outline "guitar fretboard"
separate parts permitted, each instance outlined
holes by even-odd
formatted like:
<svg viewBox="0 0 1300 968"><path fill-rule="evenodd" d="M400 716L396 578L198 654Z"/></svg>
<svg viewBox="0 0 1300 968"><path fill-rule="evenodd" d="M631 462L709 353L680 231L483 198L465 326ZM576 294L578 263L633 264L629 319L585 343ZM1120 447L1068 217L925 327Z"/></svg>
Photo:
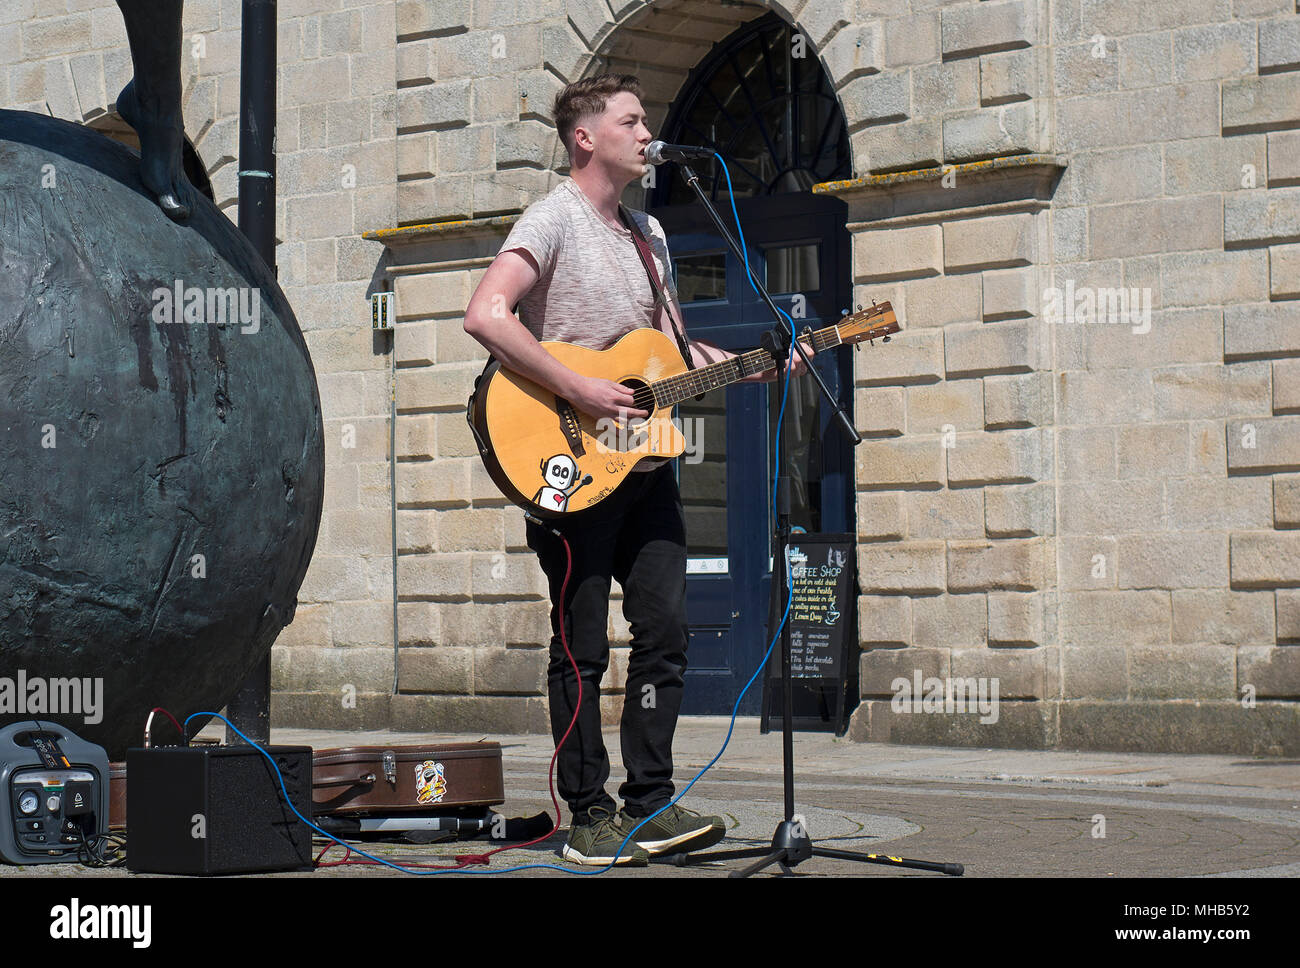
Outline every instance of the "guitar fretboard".
<svg viewBox="0 0 1300 968"><path fill-rule="evenodd" d="M670 406L705 392L722 387L772 368L776 360L771 354L761 348L649 384L654 396L654 408ZM832 325L812 333L810 342L815 353L832 348L843 343L836 326Z"/></svg>

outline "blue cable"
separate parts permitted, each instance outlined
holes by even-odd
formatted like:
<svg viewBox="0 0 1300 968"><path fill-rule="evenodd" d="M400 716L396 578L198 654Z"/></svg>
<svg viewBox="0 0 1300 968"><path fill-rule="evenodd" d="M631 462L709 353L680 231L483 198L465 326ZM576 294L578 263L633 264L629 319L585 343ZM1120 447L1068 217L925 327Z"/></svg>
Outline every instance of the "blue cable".
<svg viewBox="0 0 1300 968"><path fill-rule="evenodd" d="M290 800L280 770L272 757L259 745L248 738L223 716L210 712L195 712L185 719L185 726L196 716L210 716L221 720L246 743L261 752L274 769L286 802L300 820L326 837L373 861L406 873L419 874L500 874L531 869L548 869L571 875L588 876L603 874L615 866L615 861L595 870L577 870L552 864L533 863L504 868L478 870L467 867L428 869L407 868L366 852L339 839L302 816ZM787 593L785 610L762 660L738 696L732 711L727 734L719 751L674 798L658 810L642 819L628 834L615 851L616 859L639 828L678 802L722 756L730 742L741 701L768 663L773 649L787 620L792 602L792 575L789 567L783 567L786 579ZM788 363L784 376L781 406L779 411L773 456L773 482L772 503L774 519L777 515L777 487L780 440L788 396L791 369ZM714 152L726 176L732 211L739 237L748 280L757 294L758 288L747 258L747 249L736 208L730 175L722 156ZM794 324L790 316L778 307L778 311L789 321L793 334Z"/></svg>

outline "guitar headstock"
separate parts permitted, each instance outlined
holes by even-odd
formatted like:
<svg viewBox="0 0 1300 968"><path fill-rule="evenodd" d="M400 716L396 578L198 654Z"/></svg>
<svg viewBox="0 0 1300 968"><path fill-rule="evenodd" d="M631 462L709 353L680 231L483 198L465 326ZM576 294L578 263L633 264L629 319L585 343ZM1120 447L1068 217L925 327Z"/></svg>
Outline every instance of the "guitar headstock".
<svg viewBox="0 0 1300 968"><path fill-rule="evenodd" d="M890 334L900 332L901 328L889 301L885 301L841 318L837 325L838 332L844 345L884 337L887 341Z"/></svg>

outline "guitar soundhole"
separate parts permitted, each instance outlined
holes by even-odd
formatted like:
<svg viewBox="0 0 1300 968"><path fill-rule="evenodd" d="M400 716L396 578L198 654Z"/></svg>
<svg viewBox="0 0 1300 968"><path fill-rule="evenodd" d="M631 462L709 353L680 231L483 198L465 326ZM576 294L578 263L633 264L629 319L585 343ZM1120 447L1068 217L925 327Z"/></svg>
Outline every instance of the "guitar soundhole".
<svg viewBox="0 0 1300 968"><path fill-rule="evenodd" d="M655 409L653 392L650 387L645 381L633 377L620 381L621 385L632 390L634 394L634 403L637 408L652 414ZM646 419L634 419L629 421L629 427L634 430L645 423Z"/></svg>

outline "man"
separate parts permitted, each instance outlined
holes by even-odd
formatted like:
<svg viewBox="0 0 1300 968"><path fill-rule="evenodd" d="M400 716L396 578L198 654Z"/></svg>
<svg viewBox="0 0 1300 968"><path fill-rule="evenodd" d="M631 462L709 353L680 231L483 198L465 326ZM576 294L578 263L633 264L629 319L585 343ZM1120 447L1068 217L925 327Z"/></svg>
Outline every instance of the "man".
<svg viewBox="0 0 1300 968"><path fill-rule="evenodd" d="M561 620L582 679L582 708L558 759L559 790L574 814L563 856L578 864L646 863L650 854L696 850L717 843L725 834L725 822L674 806L641 827L617 859L614 852L636 824L668 803L673 796L671 743L680 706L686 661L685 538L682 506L671 464L643 460L616 492L596 506L561 519L558 525L572 550L572 569L564 602L560 598L568 562L563 541L530 521L526 536L549 580L553 636L547 676L553 738L559 743L572 721L579 690L560 638ZM571 175L521 216L481 281L466 310L465 329L506 366L550 390L593 417L623 421L648 415L634 406L632 390L612 381L578 375L547 353L538 340L561 340L603 350L635 327L654 326L671 336L673 324L658 303L632 234L621 219L619 199L626 186L646 173L644 151L651 139L636 77L607 73L570 84L556 98L553 114L570 160ZM600 730L599 684L608 664L607 618L611 577L620 581L632 637L620 741L628 779L619 789L625 806L615 815L615 802L604 789L610 766ZM681 321L664 232L645 212L628 212L648 243L674 317ZM687 344L697 366L735 355L697 340Z"/></svg>

